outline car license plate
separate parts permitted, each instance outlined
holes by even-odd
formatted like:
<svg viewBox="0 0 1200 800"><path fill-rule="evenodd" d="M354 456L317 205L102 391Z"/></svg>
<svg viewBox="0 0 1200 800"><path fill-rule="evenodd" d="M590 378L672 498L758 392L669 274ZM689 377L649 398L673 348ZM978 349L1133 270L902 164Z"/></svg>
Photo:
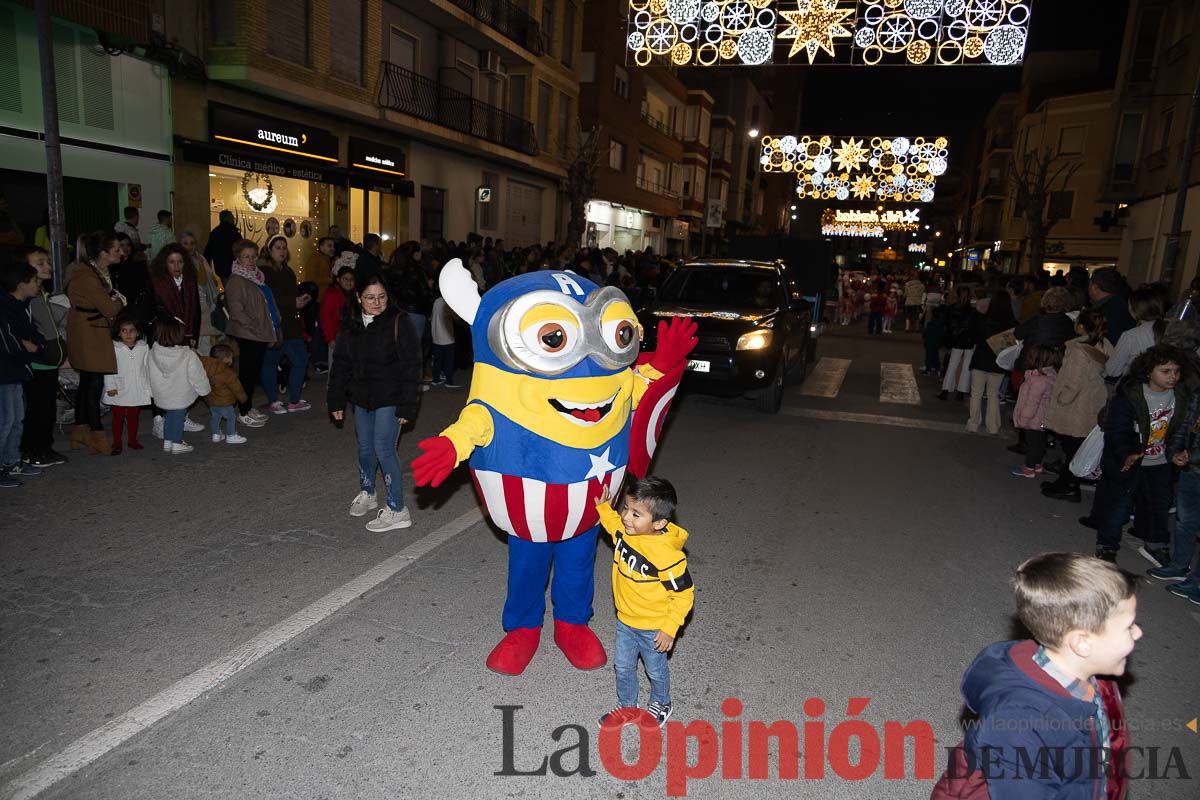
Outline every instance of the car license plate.
<svg viewBox="0 0 1200 800"><path fill-rule="evenodd" d="M703 373L707 373L710 372L710 362L702 360L697 360L689 359L687 363L687 370Z"/></svg>

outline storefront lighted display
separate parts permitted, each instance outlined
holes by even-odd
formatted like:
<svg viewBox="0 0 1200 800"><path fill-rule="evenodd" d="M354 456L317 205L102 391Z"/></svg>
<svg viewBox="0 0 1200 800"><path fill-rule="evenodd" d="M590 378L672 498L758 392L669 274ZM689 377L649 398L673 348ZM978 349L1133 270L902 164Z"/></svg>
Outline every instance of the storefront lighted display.
<svg viewBox="0 0 1200 800"><path fill-rule="evenodd" d="M917 230L920 226L920 209L887 210L883 211L875 210L864 211L826 209L822 216L822 235L827 236L872 238L882 238L886 232L905 232Z"/></svg>
<svg viewBox="0 0 1200 800"><path fill-rule="evenodd" d="M933 138L829 136L769 136L763 136L760 164L764 172L794 173L797 182L796 193L800 199L900 201L904 202L932 202L935 196L937 179L948 170L948 140L944 137Z"/></svg>
<svg viewBox="0 0 1200 800"><path fill-rule="evenodd" d="M725 66L774 64L941 65L1013 65L1022 62L1028 35L1031 0L627 0L627 61L641 66L657 63L679 66Z"/></svg>

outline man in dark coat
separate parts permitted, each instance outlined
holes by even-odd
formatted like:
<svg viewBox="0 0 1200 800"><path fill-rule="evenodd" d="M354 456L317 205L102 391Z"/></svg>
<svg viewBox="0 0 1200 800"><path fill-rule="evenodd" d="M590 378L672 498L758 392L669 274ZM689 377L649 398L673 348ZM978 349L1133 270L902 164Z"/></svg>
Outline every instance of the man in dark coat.
<svg viewBox="0 0 1200 800"><path fill-rule="evenodd" d="M219 216L219 224L210 233L204 252L204 257L213 267L222 280L229 280L233 261L232 246L244 237L235 223L235 217L231 211L223 210Z"/></svg>

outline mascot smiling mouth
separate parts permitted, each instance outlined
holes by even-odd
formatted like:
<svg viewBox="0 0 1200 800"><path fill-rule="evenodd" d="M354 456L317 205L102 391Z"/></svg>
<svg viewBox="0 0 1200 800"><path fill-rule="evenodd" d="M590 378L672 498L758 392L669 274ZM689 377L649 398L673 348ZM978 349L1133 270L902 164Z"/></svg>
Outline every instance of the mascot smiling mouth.
<svg viewBox="0 0 1200 800"><path fill-rule="evenodd" d="M612 409L618 392L607 399L599 402L590 404L570 402L551 398L548 402L552 407L564 417L576 424L587 426L598 423L608 415Z"/></svg>

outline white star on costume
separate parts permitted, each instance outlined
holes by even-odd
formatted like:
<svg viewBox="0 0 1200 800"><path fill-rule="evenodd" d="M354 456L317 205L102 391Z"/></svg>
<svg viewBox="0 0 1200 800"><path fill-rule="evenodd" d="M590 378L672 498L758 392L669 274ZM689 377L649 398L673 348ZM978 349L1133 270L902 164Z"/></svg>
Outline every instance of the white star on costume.
<svg viewBox="0 0 1200 800"><path fill-rule="evenodd" d="M600 480L612 470L616 467L609 459L610 448L606 448L601 455L587 454L591 462L591 467L584 479L589 480L593 478Z"/></svg>

